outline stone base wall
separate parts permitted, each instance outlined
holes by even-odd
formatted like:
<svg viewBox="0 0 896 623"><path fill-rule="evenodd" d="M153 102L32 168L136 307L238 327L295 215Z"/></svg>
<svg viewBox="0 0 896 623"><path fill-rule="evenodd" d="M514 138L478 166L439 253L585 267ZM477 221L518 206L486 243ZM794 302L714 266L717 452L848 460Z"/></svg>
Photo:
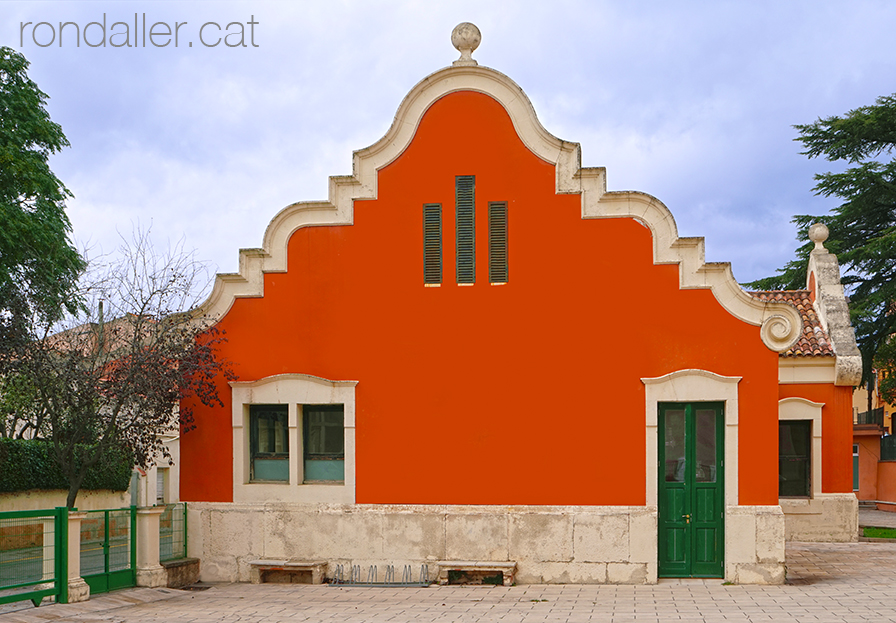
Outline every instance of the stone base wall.
<svg viewBox="0 0 896 623"><path fill-rule="evenodd" d="M199 581L200 571L200 560L196 558L186 558L177 560L160 562L162 566L165 570L167 575L167 582L166 586L170 588L180 588L194 584Z"/></svg>
<svg viewBox="0 0 896 623"><path fill-rule="evenodd" d="M336 565L360 565L365 574L370 565L377 565L381 574L389 563L399 570L411 564L415 578L422 564L429 563L430 580L436 581L436 560L516 561L516 583L656 583L656 509L651 507L540 507L391 505L216 504L189 503L190 556L202 558L201 581L251 581L250 561L261 559L327 560L329 578L334 574Z"/></svg>
<svg viewBox="0 0 896 623"><path fill-rule="evenodd" d="M586 583L644 584L657 582L657 507L593 507L288 504L192 503L188 505L190 533L189 555L203 559L200 580L210 582L251 581L251 561L262 560L327 561L327 577L333 577L337 565L359 565L365 575L372 564L383 574L388 563L398 570L411 564L415 579L422 564L429 563L430 581L437 581L436 561L457 560L517 563L517 584ZM779 506L735 506L726 508L726 580L741 583L781 583L784 579L784 516Z"/></svg>
<svg viewBox="0 0 896 623"><path fill-rule="evenodd" d="M785 580L785 540L785 518L780 506L728 506L726 510L725 529L726 550L725 555L725 579L730 582L740 584L782 584Z"/></svg>
<svg viewBox="0 0 896 623"><path fill-rule="evenodd" d="M785 540L821 542L856 542L858 537L858 501L852 492L842 494L819 494L810 499L781 499L780 504L785 516Z"/></svg>

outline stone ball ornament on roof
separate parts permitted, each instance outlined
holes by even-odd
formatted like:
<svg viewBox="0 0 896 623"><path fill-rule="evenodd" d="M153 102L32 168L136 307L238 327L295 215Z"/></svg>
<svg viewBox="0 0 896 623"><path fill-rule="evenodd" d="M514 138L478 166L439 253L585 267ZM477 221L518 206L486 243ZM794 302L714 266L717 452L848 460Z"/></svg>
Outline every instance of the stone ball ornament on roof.
<svg viewBox="0 0 896 623"><path fill-rule="evenodd" d="M462 22L453 29L451 36L451 42L456 49L461 52L461 57L452 65L479 65L472 57L472 52L477 49L481 41L481 33L476 25L468 22Z"/></svg>
<svg viewBox="0 0 896 623"><path fill-rule="evenodd" d="M815 243L814 250L825 250L824 243L829 238L829 228L822 223L816 223L810 226L808 234L810 240Z"/></svg>

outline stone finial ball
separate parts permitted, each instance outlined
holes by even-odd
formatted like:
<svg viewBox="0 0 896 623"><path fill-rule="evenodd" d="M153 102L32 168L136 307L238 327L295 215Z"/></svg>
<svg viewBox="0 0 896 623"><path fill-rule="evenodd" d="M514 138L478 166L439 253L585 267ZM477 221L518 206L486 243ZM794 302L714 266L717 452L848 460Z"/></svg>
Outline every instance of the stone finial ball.
<svg viewBox="0 0 896 623"><path fill-rule="evenodd" d="M468 22L464 22L457 25L452 31L451 40L453 46L461 52L463 58L467 59L471 57L472 52L478 47L481 41L481 33L476 25Z"/></svg>
<svg viewBox="0 0 896 623"><path fill-rule="evenodd" d="M816 223L810 226L808 234L810 240L816 244L816 247L823 244L829 238L829 230L827 226L822 223Z"/></svg>

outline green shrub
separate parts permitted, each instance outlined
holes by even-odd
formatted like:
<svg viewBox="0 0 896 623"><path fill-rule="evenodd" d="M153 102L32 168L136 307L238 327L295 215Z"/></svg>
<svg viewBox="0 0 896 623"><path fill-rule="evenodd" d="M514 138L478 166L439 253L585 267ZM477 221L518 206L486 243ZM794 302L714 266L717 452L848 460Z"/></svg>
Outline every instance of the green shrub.
<svg viewBox="0 0 896 623"><path fill-rule="evenodd" d="M52 446L48 441L0 438L0 492L11 492L37 489L42 490L68 490L69 486L67 480L54 459ZM119 447L113 447L108 450L104 459L87 471L81 490L105 490L124 491L128 489L133 463L132 457L128 451Z"/></svg>

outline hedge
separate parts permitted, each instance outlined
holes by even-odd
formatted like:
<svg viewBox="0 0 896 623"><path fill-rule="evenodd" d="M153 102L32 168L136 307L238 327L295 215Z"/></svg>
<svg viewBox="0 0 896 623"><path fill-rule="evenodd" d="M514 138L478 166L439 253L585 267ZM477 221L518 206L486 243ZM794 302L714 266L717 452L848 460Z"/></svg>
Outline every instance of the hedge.
<svg viewBox="0 0 896 623"><path fill-rule="evenodd" d="M0 492L10 492L32 490L69 490L68 482L54 459L52 443L42 440L0 438ZM124 491L128 489L133 465L133 459L127 450L115 446L108 450L104 459L87 471L81 490L105 490Z"/></svg>

